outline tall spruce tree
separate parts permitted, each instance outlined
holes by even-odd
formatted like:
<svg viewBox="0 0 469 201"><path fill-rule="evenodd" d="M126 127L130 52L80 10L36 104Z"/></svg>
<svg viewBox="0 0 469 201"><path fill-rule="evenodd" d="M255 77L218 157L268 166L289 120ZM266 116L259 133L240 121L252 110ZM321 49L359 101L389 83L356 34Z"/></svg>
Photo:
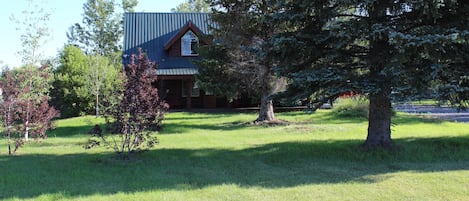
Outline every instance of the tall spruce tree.
<svg viewBox="0 0 469 201"><path fill-rule="evenodd" d="M284 83L283 79L278 78L274 73L273 69L274 65L271 58L267 57L265 53L269 46L268 42L279 28L268 22L269 15L278 12L278 8L275 0L255 1L212 0L213 11L211 15L211 20L215 22L216 26L212 30L212 34L218 42L206 50L201 50L201 55L204 59L199 65L199 75L197 75L197 80L201 87L209 91L218 92L223 92L216 95L228 95L230 99L243 92L247 92L251 94L256 94L260 96L259 111L259 115L256 122L270 121L275 120L272 100L271 96L279 90ZM220 75L227 76L222 80L219 79ZM226 80L234 81L227 84Z"/></svg>
<svg viewBox="0 0 469 201"><path fill-rule="evenodd" d="M288 24L288 30L278 34L273 43L271 56L279 58L278 74L289 78L290 82L286 95L291 97L302 98L312 95L319 101L333 98L346 91L354 91L368 96L370 100L368 135L364 146L369 147L388 147L392 146L391 129L392 100L402 98L406 99L419 97L432 86L438 86L437 96L443 100L450 100L453 104L463 107L468 107L469 89L468 67L469 63L469 5L463 0L433 1L412 1L408 0L388 1L362 0L358 1L336 1L284 0L284 10L272 16L276 24Z"/></svg>

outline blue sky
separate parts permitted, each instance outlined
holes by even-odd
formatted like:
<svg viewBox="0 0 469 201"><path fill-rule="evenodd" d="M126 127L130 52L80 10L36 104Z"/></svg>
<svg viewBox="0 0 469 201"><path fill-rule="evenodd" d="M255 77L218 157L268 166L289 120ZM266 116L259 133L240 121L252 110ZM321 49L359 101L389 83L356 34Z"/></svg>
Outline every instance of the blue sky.
<svg viewBox="0 0 469 201"><path fill-rule="evenodd" d="M35 4L38 3L45 9L50 11L51 15L49 23L51 38L44 44L40 50L45 58L55 57L67 41L66 33L73 24L82 21L83 5L87 0L34 0ZM16 30L17 25L9 20L12 14L18 16L20 15L22 11L28 8L28 4L26 0L16 0L14 1L3 1L0 7L0 23L1 27L0 44L0 67L7 65L11 67L18 67L21 63L21 59L17 52L21 50L20 37L21 32L17 31ZM171 8L174 8L186 0L139 0L139 3L135 10L137 12L170 12Z"/></svg>

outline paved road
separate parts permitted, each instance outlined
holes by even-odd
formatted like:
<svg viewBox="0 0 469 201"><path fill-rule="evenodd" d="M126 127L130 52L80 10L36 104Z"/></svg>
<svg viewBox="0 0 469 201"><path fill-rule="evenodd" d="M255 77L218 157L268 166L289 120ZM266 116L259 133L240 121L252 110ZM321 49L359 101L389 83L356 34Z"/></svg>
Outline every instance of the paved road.
<svg viewBox="0 0 469 201"><path fill-rule="evenodd" d="M396 110L405 112L413 114L422 114L431 116L447 120L455 121L460 122L464 122L469 123L469 110L463 111L456 111L458 110L450 107L445 107L422 105L410 105L402 104L400 105L395 105Z"/></svg>

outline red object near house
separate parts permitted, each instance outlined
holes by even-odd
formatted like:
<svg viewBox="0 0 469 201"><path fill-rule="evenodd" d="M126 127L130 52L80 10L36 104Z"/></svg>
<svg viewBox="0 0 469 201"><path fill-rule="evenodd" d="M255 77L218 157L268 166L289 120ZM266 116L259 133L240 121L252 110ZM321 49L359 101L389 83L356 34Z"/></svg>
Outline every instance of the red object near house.
<svg viewBox="0 0 469 201"><path fill-rule="evenodd" d="M349 92L344 92L338 97L345 98L351 97L353 96L360 95L360 93L353 91L347 91Z"/></svg>

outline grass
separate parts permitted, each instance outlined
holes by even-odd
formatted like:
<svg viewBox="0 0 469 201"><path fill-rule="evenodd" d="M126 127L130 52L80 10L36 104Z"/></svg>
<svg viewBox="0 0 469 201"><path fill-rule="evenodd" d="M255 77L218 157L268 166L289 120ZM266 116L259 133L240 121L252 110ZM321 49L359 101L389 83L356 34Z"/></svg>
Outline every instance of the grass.
<svg viewBox="0 0 469 201"><path fill-rule="evenodd" d="M392 151L381 151L365 152L359 148L366 137L367 121L363 118L340 118L327 111L319 111L313 114L304 114L300 112L277 113L278 118L289 121L289 125L275 126L255 126L245 123L255 119L255 114L201 113L170 113L164 123L164 130L159 136L161 142L156 148L129 161L114 160L112 151L102 148L86 150L81 147L86 142L87 132L93 124L103 122L92 117L83 117L57 121L58 128L49 134L49 139L27 145L14 156L7 156L5 141L0 142L0 199L5 200L469 200L469 124L455 123L430 119L421 119L400 113L394 117L393 138L399 148Z"/></svg>

